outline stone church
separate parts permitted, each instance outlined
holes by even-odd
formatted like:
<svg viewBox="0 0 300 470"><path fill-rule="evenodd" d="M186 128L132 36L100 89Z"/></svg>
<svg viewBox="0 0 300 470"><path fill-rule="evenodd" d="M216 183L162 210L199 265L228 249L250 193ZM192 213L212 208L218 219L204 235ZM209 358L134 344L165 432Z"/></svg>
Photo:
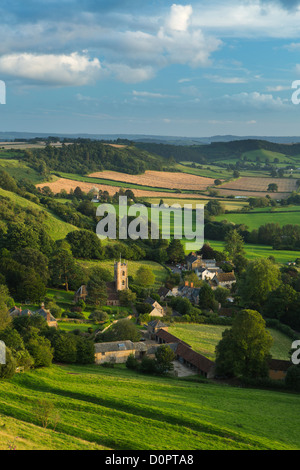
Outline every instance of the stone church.
<svg viewBox="0 0 300 470"><path fill-rule="evenodd" d="M120 305L118 293L120 291L128 289L128 268L127 263L120 261L114 263L114 281L107 283L107 296L108 294L107 303L108 306L118 306Z"/></svg>

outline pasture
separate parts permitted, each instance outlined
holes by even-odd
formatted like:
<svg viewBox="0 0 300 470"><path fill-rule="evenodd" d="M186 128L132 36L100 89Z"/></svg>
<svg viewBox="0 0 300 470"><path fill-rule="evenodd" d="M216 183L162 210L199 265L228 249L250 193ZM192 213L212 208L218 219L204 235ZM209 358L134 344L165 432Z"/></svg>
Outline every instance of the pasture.
<svg viewBox="0 0 300 470"><path fill-rule="evenodd" d="M149 376L130 371L121 364L110 369L95 365L77 366L54 366L16 375L13 379L0 382L0 449L7 449L10 442L15 440L16 449L62 449L163 450L269 450L300 449L300 442L297 424L300 408L299 395L270 391L238 388L210 383L200 383L173 378ZM38 413L40 399L54 405L54 420L50 414L49 427L43 428Z"/></svg>
<svg viewBox="0 0 300 470"><path fill-rule="evenodd" d="M215 217L215 221L222 221L226 220L235 224L243 224L248 226L249 230L257 229L261 226L270 223L276 223L282 226L290 224L300 224L300 206L293 206L293 208L288 208L282 207L277 209L270 210L270 208L266 208L264 211L256 212L226 214L222 214Z"/></svg>
<svg viewBox="0 0 300 470"><path fill-rule="evenodd" d="M212 360L215 360L215 348L222 338L222 333L228 326L197 324L185 323L177 323L170 326L168 330L169 332L187 343L196 351ZM270 328L268 330L272 336L274 341L271 350L272 357L278 359L289 360L289 353L292 341L287 336L276 330Z"/></svg>
<svg viewBox="0 0 300 470"><path fill-rule="evenodd" d="M261 245L249 244L245 243L244 247L246 254L247 259L252 260L260 258L267 258L271 256L275 258L276 263L281 264L285 264L289 262L294 260L299 257L299 251L283 250L273 250L272 246L265 245ZM218 251L223 251L224 247L224 241L206 240L212 247L214 249Z"/></svg>

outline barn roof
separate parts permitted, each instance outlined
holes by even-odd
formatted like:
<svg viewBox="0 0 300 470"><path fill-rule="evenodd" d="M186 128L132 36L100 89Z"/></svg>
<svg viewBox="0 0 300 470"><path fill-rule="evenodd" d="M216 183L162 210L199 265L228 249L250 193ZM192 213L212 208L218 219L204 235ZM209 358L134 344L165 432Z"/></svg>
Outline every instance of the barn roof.
<svg viewBox="0 0 300 470"><path fill-rule="evenodd" d="M212 368L214 366L214 362L210 360L204 356L196 352L181 342L177 345L176 352L177 355L203 372L204 372L208 373Z"/></svg>
<svg viewBox="0 0 300 470"><path fill-rule="evenodd" d="M188 347L192 347L186 343L175 336L171 334L168 331L161 329L156 333L156 336L160 338L166 342L167 343L182 343L186 345Z"/></svg>

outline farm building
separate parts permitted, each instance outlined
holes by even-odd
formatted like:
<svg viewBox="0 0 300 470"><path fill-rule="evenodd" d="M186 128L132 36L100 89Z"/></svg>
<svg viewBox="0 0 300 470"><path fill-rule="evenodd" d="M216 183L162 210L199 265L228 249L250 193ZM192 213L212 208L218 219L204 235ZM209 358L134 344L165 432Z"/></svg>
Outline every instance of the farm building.
<svg viewBox="0 0 300 470"><path fill-rule="evenodd" d="M293 364L289 361L276 359L271 359L269 362L269 378L273 379L274 380L284 380L288 369Z"/></svg>
<svg viewBox="0 0 300 470"><path fill-rule="evenodd" d="M166 331L162 329L155 334L155 340L160 344L169 344L172 348L178 361L188 367L192 370L203 376L207 378L213 378L214 376L215 363L204 356L194 351L188 344Z"/></svg>
<svg viewBox="0 0 300 470"><path fill-rule="evenodd" d="M145 344L141 342L132 342L128 340L126 341L119 341L103 343L95 343L95 360L96 364L101 364L109 362L124 363L126 362L128 357L132 354L138 359L140 359L146 354L147 348Z"/></svg>
<svg viewBox="0 0 300 470"><path fill-rule="evenodd" d="M150 321L147 326L147 332L150 338L153 339L155 338L155 333L160 330L162 329L166 331L168 330L168 326L167 326L162 322L159 320L152 320L154 321Z"/></svg>

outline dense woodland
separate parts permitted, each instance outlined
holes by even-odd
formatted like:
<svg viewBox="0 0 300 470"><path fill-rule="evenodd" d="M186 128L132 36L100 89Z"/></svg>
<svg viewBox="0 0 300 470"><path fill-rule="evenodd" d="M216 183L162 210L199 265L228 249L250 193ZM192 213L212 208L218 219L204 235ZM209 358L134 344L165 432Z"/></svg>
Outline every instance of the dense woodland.
<svg viewBox="0 0 300 470"><path fill-rule="evenodd" d="M48 145L43 149L35 149L25 152L25 159L27 163L38 171L46 176L50 171L61 171L67 173L75 173L83 175L96 171L110 170L132 174L139 174L143 173L147 170L156 170L160 171L170 163L168 160L158 156L154 156L143 150L139 149L135 146L125 147L121 149L96 141L84 140L81 139L68 146L64 142L61 147L56 147Z"/></svg>
<svg viewBox="0 0 300 470"><path fill-rule="evenodd" d="M246 152L256 150L263 149L284 154L288 156L300 155L300 144L291 144L291 145L272 143L272 142L249 139L249 140L234 141L228 142L219 142L203 145L197 145L185 146L165 144L149 143L141 143L139 142L135 144L138 148L142 149L165 158L173 157L177 161L191 161L199 163L206 163L221 160L239 158Z"/></svg>

